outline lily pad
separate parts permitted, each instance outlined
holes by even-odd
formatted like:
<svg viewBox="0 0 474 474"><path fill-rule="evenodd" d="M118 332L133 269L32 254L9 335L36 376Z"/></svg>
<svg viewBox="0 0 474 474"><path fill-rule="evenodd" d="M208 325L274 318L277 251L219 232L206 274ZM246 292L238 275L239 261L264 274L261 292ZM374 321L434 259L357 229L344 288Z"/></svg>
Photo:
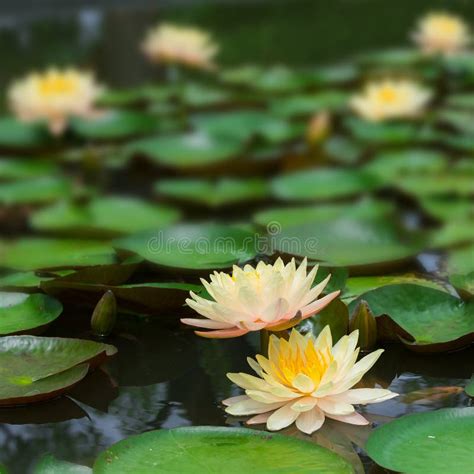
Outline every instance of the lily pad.
<svg viewBox="0 0 474 474"><path fill-rule="evenodd" d="M362 146L354 140L344 136L334 135L327 139L322 145L325 154L334 162L344 164L350 164L357 163L364 154L365 150L363 146Z"/></svg>
<svg viewBox="0 0 474 474"><path fill-rule="evenodd" d="M345 125L354 138L364 143L375 145L381 145L385 144L396 145L400 145L415 142L419 134L418 128L415 124L407 122L371 122L356 118L350 118L345 121Z"/></svg>
<svg viewBox="0 0 474 474"><path fill-rule="evenodd" d="M83 205L65 201L60 202L52 206L38 211L32 216L31 221L33 228L44 231L53 231L70 232L76 235L117 235L138 232L152 228L169 226L177 221L180 216L180 212L167 206L153 204L135 198L127 197L109 196L94 199Z"/></svg>
<svg viewBox="0 0 474 474"><path fill-rule="evenodd" d="M423 243L419 236L412 236L406 234L396 227L394 223L383 218L375 219L357 219L345 217L333 220L308 223L304 225L289 227L271 238L277 251L284 253L308 257L311 260L324 262L329 265L338 266L348 266L361 271L364 267L371 266L375 269L380 266L388 267L415 255L422 249Z"/></svg>
<svg viewBox="0 0 474 474"><path fill-rule="evenodd" d="M467 219L474 219L474 200L467 198L460 198L450 199L430 197L420 199L420 204L424 211L433 217L442 220L457 220L461 221Z"/></svg>
<svg viewBox="0 0 474 474"><path fill-rule="evenodd" d="M256 244L256 237L253 232L238 227L215 224L183 224L162 230L147 232L123 238L115 242L116 248L137 254L149 262L162 266L176 268L198 270L222 268L226 268L240 262L244 262L253 259L257 253Z"/></svg>
<svg viewBox="0 0 474 474"><path fill-rule="evenodd" d="M431 247L440 248L457 245L474 241L474 220L463 220L459 221L453 220L449 221L440 228L433 232L433 235L431 241Z"/></svg>
<svg viewBox="0 0 474 474"><path fill-rule="evenodd" d="M67 239L51 239L30 237L32 238L24 238L14 241L0 241L0 260L3 267L24 271L44 269L75 268L98 265L105 265L114 263L118 260L113 249L106 244L98 241Z"/></svg>
<svg viewBox="0 0 474 474"><path fill-rule="evenodd" d="M398 335L406 339L412 338L413 342L409 342L409 347L418 350L433 351L454 349L466 345L474 339L474 301L466 302L448 293L424 286L412 284L395 284L375 289L363 294L350 304L350 311L354 308L360 300L366 301L375 317L386 315L401 328L402 332L398 331Z"/></svg>
<svg viewBox="0 0 474 474"><path fill-rule="evenodd" d="M314 169L294 172L290 174L277 177L272 181L272 189L275 196L280 199L292 201L317 200L321 200L348 197L373 190L379 186L379 182L374 176L362 171L347 169L318 168Z"/></svg>
<svg viewBox="0 0 474 474"><path fill-rule="evenodd" d="M181 99L186 105L197 108L200 107L207 107L221 105L232 100L232 96L230 92L220 88L207 86L197 83L193 83L187 82L184 87L181 93Z"/></svg>
<svg viewBox="0 0 474 474"><path fill-rule="evenodd" d="M0 294L0 336L18 333L24 333L43 328L56 319L62 312L62 306L60 302L53 298L43 294L33 294L2 292Z"/></svg>
<svg viewBox="0 0 474 474"><path fill-rule="evenodd" d="M467 295L468 298L474 295L474 271L465 275L451 275L449 278L451 284L459 291L461 295Z"/></svg>
<svg viewBox="0 0 474 474"><path fill-rule="evenodd" d="M46 176L54 174L57 172L57 166L49 161L36 159L4 158L0 158L0 181L34 178L41 176Z"/></svg>
<svg viewBox="0 0 474 474"><path fill-rule="evenodd" d="M243 148L241 141L229 139L228 137L224 137L212 136L201 131L189 133L149 138L132 143L127 146L127 150L129 154L141 154L160 165L173 168L188 168L199 167L219 163L234 158L240 154Z"/></svg>
<svg viewBox="0 0 474 474"><path fill-rule="evenodd" d="M474 245L470 245L468 246L453 250L451 250L448 256L447 266L447 270L449 274L465 274L469 273L474 272Z"/></svg>
<svg viewBox="0 0 474 474"><path fill-rule="evenodd" d="M40 123L26 123L20 122L13 118L9 117L2 117L0 120L0 148L13 149L30 149L43 147L52 143L52 139L46 127Z"/></svg>
<svg viewBox="0 0 474 474"><path fill-rule="evenodd" d="M33 474L92 474L92 470L88 467L71 463L57 459L52 455L49 454L42 457L36 465L34 469Z"/></svg>
<svg viewBox="0 0 474 474"><path fill-rule="evenodd" d="M432 174L425 174L405 176L402 180L397 180L396 185L404 191L415 196L426 197L458 196L463 197L474 195L474 185L473 187L474 174L470 173L457 173L450 170L449 172Z"/></svg>
<svg viewBox="0 0 474 474"><path fill-rule="evenodd" d="M415 474L444 474L452 471L454 466L456 473L463 474L472 473L472 444L474 429L474 408L447 408L431 412L411 414L400 418L376 429L370 436L365 449L369 455L377 464L394 471Z"/></svg>
<svg viewBox="0 0 474 474"><path fill-rule="evenodd" d="M116 110L105 112L95 119L88 119L74 118L71 122L71 128L75 134L83 138L91 140L112 140L128 138L132 136L150 133L154 131L157 127L157 119L150 115L143 113L131 111L123 111Z"/></svg>
<svg viewBox="0 0 474 474"><path fill-rule="evenodd" d="M182 474L202 474L222 470L223 465L228 474L236 474L244 471L250 474L267 474L275 472L275 465L282 472L332 474L354 473L352 466L340 456L316 444L277 434L240 428L199 427L154 431L131 437L114 445L100 455L96 461L93 470L95 474L104 474L122 472L132 472L136 474L147 474L157 472L178 472Z"/></svg>
<svg viewBox="0 0 474 474"><path fill-rule="evenodd" d="M193 179L165 179L158 182L155 187L155 191L159 194L166 197L196 204L203 204L210 207L216 207L250 201L258 201L266 198L268 194L268 188L265 181L256 178L252 179L240 179L223 178L217 181Z"/></svg>
<svg viewBox="0 0 474 474"><path fill-rule="evenodd" d="M46 203L61 199L68 197L72 194L72 186L70 182L64 178L51 176L44 176L39 178L20 180L0 184L0 203L8 205L21 204L33 204Z"/></svg>
<svg viewBox="0 0 474 474"><path fill-rule="evenodd" d="M458 93L448 96L446 99L446 105L453 108L466 109L474 109L474 93Z"/></svg>
<svg viewBox="0 0 474 474"><path fill-rule="evenodd" d="M30 403L44 400L55 397L85 377L90 367L94 367L110 356L116 353L116 349L112 346L92 341L74 339L27 336L8 336L0 339L0 359L2 370L0 374L0 405L12 405Z"/></svg>

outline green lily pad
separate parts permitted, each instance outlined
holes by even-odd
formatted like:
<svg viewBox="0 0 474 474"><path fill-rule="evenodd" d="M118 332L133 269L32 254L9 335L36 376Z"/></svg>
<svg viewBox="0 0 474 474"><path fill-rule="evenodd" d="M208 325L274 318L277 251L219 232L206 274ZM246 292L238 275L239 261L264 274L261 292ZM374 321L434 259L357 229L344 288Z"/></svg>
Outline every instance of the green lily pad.
<svg viewBox="0 0 474 474"><path fill-rule="evenodd" d="M115 110L105 112L99 117L92 119L88 119L74 118L71 122L71 128L74 133L83 138L91 140L112 140L128 138L137 135L145 134L153 132L157 127L157 119L150 115L143 113L131 111L123 111Z"/></svg>
<svg viewBox="0 0 474 474"><path fill-rule="evenodd" d="M444 474L452 471L454 466L456 473L463 474L472 473L473 460L472 447L474 428L474 408L449 408L423 413L419 413L407 415L378 428L372 433L366 445L366 450L369 455L377 464L394 471L415 474Z"/></svg>
<svg viewBox="0 0 474 474"><path fill-rule="evenodd" d="M156 316L158 312L162 316L171 312L171 319L176 320L179 315L176 310L182 309L190 291L200 294L204 288L199 285L180 283L151 282L130 284L116 286L100 284L83 283L65 278L59 278L41 282L41 289L48 294L58 297L63 301L80 301L82 305L94 307L102 296L109 290L113 292L120 310L129 312Z"/></svg>
<svg viewBox="0 0 474 474"><path fill-rule="evenodd" d="M264 474L275 473L275 466L280 472L331 474L353 473L353 467L340 456L316 444L277 434L240 428L198 427L154 431L131 437L114 445L101 454L95 462L93 470L95 474L104 474L122 472L132 472L136 474L147 474L157 472L178 472L182 474L201 474L220 471L224 465L227 474L236 474L244 471L250 474Z"/></svg>
<svg viewBox="0 0 474 474"><path fill-rule="evenodd" d="M26 123L20 122L11 117L2 117L0 120L0 148L13 149L27 149L40 148L52 144L52 139L46 127L40 123Z"/></svg>
<svg viewBox="0 0 474 474"><path fill-rule="evenodd" d="M187 82L184 87L181 93L181 99L186 105L197 108L202 107L207 107L221 105L232 100L232 94L225 90L215 87L206 86L198 83L191 83Z"/></svg>
<svg viewBox="0 0 474 474"><path fill-rule="evenodd" d="M428 287L442 291L446 291L442 284L437 281L429 279L420 275L412 274L402 274L398 275L370 276L351 277L346 280L344 289L342 294L342 298L345 302L349 302L355 299L365 293L387 285L400 284L413 284Z"/></svg>
<svg viewBox="0 0 474 474"><path fill-rule="evenodd" d="M252 88L265 93L271 93L294 92L303 89L309 85L314 81L308 73L304 73L289 69L285 66L274 66L274 67L262 69L260 74L255 77L251 82Z"/></svg>
<svg viewBox="0 0 474 474"><path fill-rule="evenodd" d="M0 260L3 267L24 271L44 269L75 268L98 265L114 264L117 260L114 250L105 243L95 241L68 239L51 239L30 237L32 238L24 238L14 241L0 241Z"/></svg>
<svg viewBox="0 0 474 474"><path fill-rule="evenodd" d="M465 109L474 109L474 93L457 93L447 97L445 102L447 106L454 108Z"/></svg>
<svg viewBox="0 0 474 474"><path fill-rule="evenodd" d="M448 168L448 161L446 156L442 153L427 149L411 148L401 150L385 152L376 155L371 162L366 165L365 169L369 172L383 180L390 181L398 178L403 179L407 175L431 173L439 173Z"/></svg>
<svg viewBox="0 0 474 474"><path fill-rule="evenodd" d="M38 230L51 231L71 232L75 235L116 235L132 233L154 228L168 226L176 222L180 216L179 211L166 206L153 204L134 198L129 197L109 196L94 199L83 205L65 201L60 202L50 207L37 211L31 218L32 227Z"/></svg>
<svg viewBox="0 0 474 474"><path fill-rule="evenodd" d="M18 333L23 333L45 327L57 318L62 312L62 304L54 298L41 294L10 293L1 291L0 294L0 336Z"/></svg>
<svg viewBox="0 0 474 474"><path fill-rule="evenodd" d="M465 247L454 250L451 250L448 256L447 266L447 270L449 274L465 274L469 273L474 272L474 245L470 245Z"/></svg>
<svg viewBox="0 0 474 474"><path fill-rule="evenodd" d="M407 122L372 122L352 117L344 122L346 127L354 138L364 143L375 145L382 145L386 144L395 145L400 145L415 142L419 134L419 130L415 124Z"/></svg>
<svg viewBox="0 0 474 474"><path fill-rule="evenodd" d="M337 90L328 90L317 94L307 95L290 96L276 99L270 102L270 111L277 116L285 118L306 117L322 111L330 111L337 110L345 106L347 103L348 94Z"/></svg>
<svg viewBox="0 0 474 474"><path fill-rule="evenodd" d="M454 129L461 133L470 134L470 135L474 134L474 114L472 110L460 110L447 109L437 112L437 120L443 124L446 124L450 126Z"/></svg>
<svg viewBox="0 0 474 474"><path fill-rule="evenodd" d="M185 269L197 270L223 268L229 267L239 262L244 262L252 259L257 255L256 244L256 237L253 232L238 227L215 224L182 224L162 230L141 233L120 239L115 242L116 248L137 254L149 262L162 266Z"/></svg>
<svg viewBox="0 0 474 474"><path fill-rule="evenodd" d="M362 146L354 140L343 136L335 135L327 139L322 145L322 147L326 155L334 162L344 164L352 164L357 163L364 154L365 151L363 146Z"/></svg>
<svg viewBox="0 0 474 474"><path fill-rule="evenodd" d="M461 295L466 295L470 297L474 295L474 271L465 275L450 275L449 279L451 284L459 291Z"/></svg>
<svg viewBox="0 0 474 474"><path fill-rule="evenodd" d="M307 206L298 206L275 208L258 212L254 215L253 220L257 225L283 228L311 223L331 220L343 217L360 218L370 218L387 217L394 213L395 209L391 203L365 198L358 201L353 204L339 203L324 204Z"/></svg>
<svg viewBox="0 0 474 474"><path fill-rule="evenodd" d="M242 179L222 178L217 181L193 179L165 179L158 182L155 186L155 191L159 194L166 197L196 204L203 204L210 207L216 207L248 201L256 201L264 199L268 196L268 187L265 181L256 178L252 179Z"/></svg>
<svg viewBox="0 0 474 474"><path fill-rule="evenodd" d="M70 182L64 178L51 176L43 176L43 177L21 180L0 184L0 203L5 205L24 204L33 204L46 203L71 196L72 192L72 186Z"/></svg>
<svg viewBox="0 0 474 474"><path fill-rule="evenodd" d="M474 301L466 302L445 292L423 286L412 284L395 284L375 289L363 294L350 304L350 311L354 308L360 300L366 301L375 317L386 315L401 328L404 332L398 334L406 339L408 334L414 340L409 346L415 349L432 351L453 349L467 344L473 340L474 332Z"/></svg>
<svg viewBox="0 0 474 474"><path fill-rule="evenodd" d="M0 374L0 405L12 405L29 403L44 400L55 397L85 377L89 369L100 363L108 356L115 354L117 350L112 346L87 340L29 336L8 336L0 339L0 359L2 370Z"/></svg>
<svg viewBox="0 0 474 474"><path fill-rule="evenodd" d="M396 185L404 191L415 196L425 197L458 196L464 197L474 195L474 189L473 184L474 174L462 173L458 173L451 171L435 174L425 174L406 176L401 180L397 180Z"/></svg>
<svg viewBox="0 0 474 474"><path fill-rule="evenodd" d="M356 270L370 265L376 268L380 266L388 267L415 255L423 248L423 243L419 236L406 234L397 228L394 223L384 218L374 219L356 219L344 217L334 220L308 223L308 224L286 228L272 237L274 248L280 252L294 255L305 256L311 260L324 262L329 265L338 266L348 266Z"/></svg>
<svg viewBox="0 0 474 474"><path fill-rule="evenodd" d="M308 170L294 172L274 178L271 184L273 192L276 198L290 201L321 200L348 197L376 189L379 185L378 179L363 171L348 169L317 168Z"/></svg>
<svg viewBox="0 0 474 474"><path fill-rule="evenodd" d="M472 199L466 198L459 198L451 199L430 197L420 199L420 204L424 211L433 217L442 220L454 220L461 221L465 219L474 219L474 203Z"/></svg>
<svg viewBox="0 0 474 474"><path fill-rule="evenodd" d="M41 282L52 277L45 277L37 275L35 272L32 271L28 272L19 272L11 273L5 276L0 277L0 288L4 289L27 290L39 288Z"/></svg>
<svg viewBox="0 0 474 474"><path fill-rule="evenodd" d="M357 79L359 72L358 68L354 65L349 63L343 63L329 66L319 67L312 71L311 78L320 86L327 86L344 85Z"/></svg>
<svg viewBox="0 0 474 474"><path fill-rule="evenodd" d="M446 222L441 228L434 231L431 240L431 247L440 248L472 242L474 241L474 220L463 220L459 221L454 220Z"/></svg>
<svg viewBox="0 0 474 474"><path fill-rule="evenodd" d="M201 131L190 133L149 138L134 142L127 146L127 150L129 154L141 154L160 165L172 168L188 168L199 167L218 163L234 158L240 154L242 150L242 144L239 140L234 140L224 137L212 136Z"/></svg>
<svg viewBox="0 0 474 474"><path fill-rule="evenodd" d="M92 470L88 467L71 463L57 459L52 455L49 454L42 457L39 461L34 468L33 474L92 474Z"/></svg>
<svg viewBox="0 0 474 474"><path fill-rule="evenodd" d="M416 65L427 58L419 51L415 49L388 49L390 50L377 51L363 54L358 57L359 61L363 64L365 64L388 67L404 67Z"/></svg>
<svg viewBox="0 0 474 474"><path fill-rule="evenodd" d="M58 168L52 163L45 160L36 159L4 158L0 158L0 181L34 178L41 176L46 176L56 174Z"/></svg>

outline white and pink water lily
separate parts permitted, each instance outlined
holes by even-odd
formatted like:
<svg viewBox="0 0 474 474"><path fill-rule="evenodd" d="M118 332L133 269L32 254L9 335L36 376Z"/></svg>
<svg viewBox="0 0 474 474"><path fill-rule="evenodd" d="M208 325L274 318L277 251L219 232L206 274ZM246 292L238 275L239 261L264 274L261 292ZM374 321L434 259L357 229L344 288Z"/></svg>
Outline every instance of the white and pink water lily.
<svg viewBox="0 0 474 474"><path fill-rule="evenodd" d="M203 69L210 69L214 68L214 60L219 48L208 33L199 29L180 26L169 24L162 24L149 31L142 45L142 49L146 56L153 62L158 62L176 64L183 64L191 67Z"/></svg>
<svg viewBox="0 0 474 474"><path fill-rule="evenodd" d="M8 93L9 106L18 119L27 122L43 120L47 123L52 134L59 135L66 129L69 119L74 116L86 118L96 116L97 112L94 108L94 103L102 91L101 87L97 84L92 74L71 68L67 69L60 69L52 68L42 73L33 73L24 78L17 81L12 85Z"/></svg>
<svg viewBox="0 0 474 474"><path fill-rule="evenodd" d="M418 28L413 35L414 40L424 53L436 53L450 55L461 52L467 48L472 41L471 33L467 24L460 17L450 14L442 12L434 12L428 14L419 21Z"/></svg>
<svg viewBox="0 0 474 474"><path fill-rule="evenodd" d="M340 292L335 291L323 297L319 298L329 281L330 275L312 288L319 267L315 266L308 274L306 258L298 268L293 258L286 266L280 258L273 265L259 262L257 266L246 265L243 269L234 265L232 274L217 271L210 275L210 282L201 280L212 300L206 299L192 292L186 303L206 319L182 318L183 323L210 331L195 331L198 335L210 338L228 338L241 336L251 331L258 331L264 329L275 331L286 329L319 312L338 296Z"/></svg>
<svg viewBox="0 0 474 474"><path fill-rule="evenodd" d="M256 372L256 376L243 373L227 373L229 379L245 390L245 395L237 396L223 401L227 413L237 416L253 415L246 424L266 424L267 429L271 431L281 430L295 422L298 429L307 434L313 433L322 426L326 418L357 425L362 425L370 423L356 411L353 405L361 405L384 402L398 395L386 389L352 388L376 362L384 350L377 350L357 361L359 351L357 347L358 331L343 337L333 346L330 328L327 325L316 339L311 334L303 336L293 328L289 341L272 335L270 339L268 359L261 355L256 355L256 360L248 358L249 365Z"/></svg>

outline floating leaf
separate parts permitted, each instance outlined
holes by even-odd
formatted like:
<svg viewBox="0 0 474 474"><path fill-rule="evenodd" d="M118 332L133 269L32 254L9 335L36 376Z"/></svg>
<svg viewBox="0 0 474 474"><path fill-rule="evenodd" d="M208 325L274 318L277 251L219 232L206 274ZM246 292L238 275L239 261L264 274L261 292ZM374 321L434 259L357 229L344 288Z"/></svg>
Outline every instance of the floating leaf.
<svg viewBox="0 0 474 474"><path fill-rule="evenodd" d="M0 148L13 149L25 149L40 148L52 143L51 137L47 129L43 124L37 123L26 123L20 122L13 118L9 117L2 117L0 120Z"/></svg>
<svg viewBox="0 0 474 474"><path fill-rule="evenodd" d="M466 302L445 292L422 286L411 284L396 284L381 287L363 294L349 305L352 311L359 301L365 300L376 317L387 315L401 330L395 327L392 336L397 335L405 339L412 338L414 343L409 342L409 347L418 350L431 351L448 350L464 346L473 340L474 332L474 301ZM386 321L382 318L377 324L382 324Z"/></svg>
<svg viewBox="0 0 474 474"><path fill-rule="evenodd" d="M149 138L134 142L127 146L128 153L133 154L141 154L161 165L173 168L189 168L209 165L235 158L242 150L242 143L237 140L233 140L225 137L211 136L201 131L183 134Z"/></svg>
<svg viewBox="0 0 474 474"><path fill-rule="evenodd" d="M116 110L106 112L94 119L88 119L74 118L71 123L71 127L74 133L85 139L94 140L112 140L128 138L135 135L139 135L153 132L157 127L157 119L148 114L131 111L122 111Z"/></svg>
<svg viewBox="0 0 474 474"><path fill-rule="evenodd" d="M335 135L326 140L322 145L324 152L328 155L331 160L337 162L335 163L350 164L357 163L364 154L364 148L355 141L343 136Z"/></svg>
<svg viewBox="0 0 474 474"><path fill-rule="evenodd" d="M33 474L92 474L92 470L85 466L79 465L56 459L53 455L48 454L42 457L36 465L34 469Z"/></svg>
<svg viewBox="0 0 474 474"><path fill-rule="evenodd" d="M376 189L379 185L379 181L371 175L362 171L345 169L318 168L309 170L299 171L274 178L272 182L272 187L274 195L280 199L294 201L331 199L354 196L358 194Z"/></svg>
<svg viewBox="0 0 474 474"><path fill-rule="evenodd" d="M474 271L465 275L450 275L449 279L451 284L463 295L465 294L468 298L469 297L474 295Z"/></svg>
<svg viewBox="0 0 474 474"><path fill-rule="evenodd" d="M36 159L4 158L0 158L0 181L7 180L12 180L34 178L41 176L46 176L56 174L58 168L52 163L45 160Z"/></svg>
<svg viewBox="0 0 474 474"><path fill-rule="evenodd" d="M424 404L436 402L460 393L464 390L462 387L456 386L437 386L418 390L410 392L402 396L401 399L402 402L407 404L416 403L420 403Z"/></svg>
<svg viewBox="0 0 474 474"><path fill-rule="evenodd" d="M226 268L238 263L253 259L257 255L256 244L256 236L250 231L238 227L214 224L184 224L165 229L138 234L118 240L115 244L116 248L137 254L148 261L166 267L197 270L222 268Z"/></svg>
<svg viewBox="0 0 474 474"><path fill-rule="evenodd" d="M16 333L24 333L43 328L59 317L63 309L61 303L53 298L42 294L11 293L2 291L0 294L0 336L3 336Z"/></svg>
<svg viewBox="0 0 474 474"><path fill-rule="evenodd" d="M14 241L0 241L0 260L2 266L17 270L23 271L45 269L76 268L88 266L112 264L116 262L116 255L112 248L102 242L83 240L64 239L62 240L56 239L36 238L32 237L30 238L24 238Z"/></svg>
<svg viewBox="0 0 474 474"><path fill-rule="evenodd" d="M461 221L465 219L474 219L474 202L472 199L464 198L458 199L460 198L451 199L430 197L420 199L420 204L424 211L433 217L443 220L454 220Z"/></svg>
<svg viewBox="0 0 474 474"><path fill-rule="evenodd" d="M188 202L195 204L202 204L212 207L216 207L248 201L257 201L266 198L268 194L268 188L265 181L256 178L252 179L240 179L222 178L217 181L193 179L168 179L160 180L155 186L156 192L163 196Z"/></svg>
<svg viewBox="0 0 474 474"><path fill-rule="evenodd" d="M0 184L0 203L8 205L31 203L32 204L46 203L71 196L72 192L72 186L70 182L63 178L51 176L46 176L37 178L21 180Z"/></svg>
<svg viewBox="0 0 474 474"><path fill-rule="evenodd" d="M468 474L472 472L472 444L468 441L472 439L474 428L474 408L448 408L430 412L407 415L378 428L371 435L366 446L366 450L370 457L378 464L388 469L399 472L408 472L412 474L444 474L452 471L454 465L457 474Z"/></svg>
<svg viewBox="0 0 474 474"><path fill-rule="evenodd" d="M474 375L473 375L466 386L465 389L466 394L470 396L472 398L474 398Z"/></svg>
<svg viewBox="0 0 474 474"><path fill-rule="evenodd" d="M0 339L0 365L3 369L0 373L0 405L11 405L28 403L45 400L57 396L86 376L90 366L95 366L107 357L116 353L116 349L112 346L90 341L75 339L27 336L8 336Z"/></svg>
<svg viewBox="0 0 474 474"><path fill-rule="evenodd" d="M206 86L198 83L193 83L187 82L184 87L181 93L181 100L187 105L193 107L207 107L221 105L232 100L232 95L226 90L215 87Z"/></svg>
<svg viewBox="0 0 474 474"><path fill-rule="evenodd" d="M459 221L453 220L446 223L441 228L434 231L431 241L431 246L436 248L457 245L474 241L474 220L463 220Z"/></svg>
<svg viewBox="0 0 474 474"><path fill-rule="evenodd" d="M353 468L342 457L316 444L277 434L240 428L193 427L154 431L131 437L112 446L98 457L93 468L95 474L104 474L122 472L132 472L138 474L146 474L154 472L178 472L182 474L201 474L218 471L225 465L226 473L235 474L245 471L263 474L273 472L276 466L283 472L332 474L353 473ZM175 455L179 446L180 456ZM245 453L241 450L245 445Z"/></svg>
<svg viewBox="0 0 474 474"><path fill-rule="evenodd" d="M112 196L96 198L84 204L76 204L72 202L62 201L52 206L38 211L32 216L31 221L33 228L45 231L59 231L72 233L77 236L116 235L138 232L152 228L169 226L177 221L180 216L179 211L166 206L153 204L135 198L127 197Z"/></svg>
<svg viewBox="0 0 474 474"><path fill-rule="evenodd" d="M469 246L465 247L454 250L451 250L448 256L447 269L449 274L466 274L474 272L474 244Z"/></svg>

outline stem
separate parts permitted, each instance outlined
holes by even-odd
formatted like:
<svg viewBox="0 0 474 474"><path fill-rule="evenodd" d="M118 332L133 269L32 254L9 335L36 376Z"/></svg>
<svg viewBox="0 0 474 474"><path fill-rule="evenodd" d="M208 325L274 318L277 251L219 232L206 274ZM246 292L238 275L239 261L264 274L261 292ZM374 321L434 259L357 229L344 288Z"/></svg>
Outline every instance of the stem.
<svg viewBox="0 0 474 474"><path fill-rule="evenodd" d="M268 331L264 329L260 330L260 354L264 356L264 357L268 357L268 352L270 336L271 335L270 331Z"/></svg>

